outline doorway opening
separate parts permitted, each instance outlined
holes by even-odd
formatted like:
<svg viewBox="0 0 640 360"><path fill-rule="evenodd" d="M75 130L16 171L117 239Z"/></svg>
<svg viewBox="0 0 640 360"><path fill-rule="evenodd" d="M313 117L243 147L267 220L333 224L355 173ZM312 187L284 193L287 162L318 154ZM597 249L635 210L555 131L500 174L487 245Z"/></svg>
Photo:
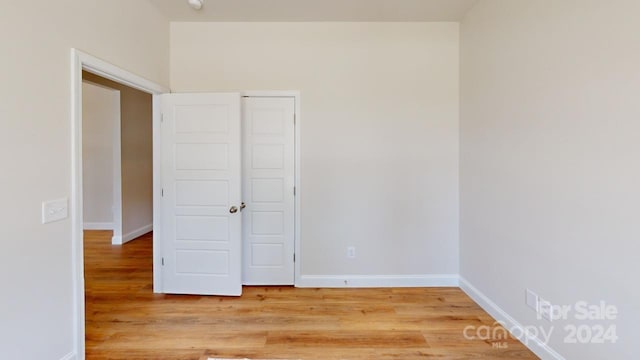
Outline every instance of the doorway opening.
<svg viewBox="0 0 640 360"><path fill-rule="evenodd" d="M83 92L82 96L83 114L83 161L83 220L84 230L113 230L112 244L121 245L153 231L153 172L152 111L153 103L151 95L83 70Z"/></svg>
<svg viewBox="0 0 640 360"><path fill-rule="evenodd" d="M152 130L153 104L152 95L83 70L82 78L82 170L84 281L86 352L91 355L99 345L100 330L105 323L103 307L135 294L153 296L152 278L153 256L153 155Z"/></svg>
<svg viewBox="0 0 640 360"><path fill-rule="evenodd" d="M158 95L169 92L168 89L78 50L72 48L71 53L72 144L71 148L72 162L71 207L74 288L74 345L78 359L85 359L85 291L84 234L85 226L84 215L83 136L83 77L92 77L91 82L102 81L110 81L113 87L123 87L118 89L123 95L123 89L140 91L152 101L150 115L152 119L152 138L157 139L159 126ZM112 236L114 224L121 216L112 217L111 230L101 230L103 234L94 234L94 240L99 243L102 239L106 247L111 248L111 243L135 238L151 230L147 224L135 228L135 221L128 231L126 220L122 222L122 239ZM159 159L153 158L152 163L147 165L152 168L152 184L145 183L145 188L151 186L153 195L153 210L151 214L156 213L157 199L160 187L156 174L159 164ZM159 256L157 246L153 246L153 268L153 292L160 283L155 275ZM159 217L151 215L153 228L157 228ZM107 215L110 204L102 204L102 211L107 207ZM108 227L108 220L97 227ZM110 159L111 165L116 156L114 151ZM114 139L113 133L102 137ZM122 179L126 181L127 174L122 174ZM126 218L128 214L122 213L122 219ZM129 167L123 164L125 173ZM121 190L128 191L127 184ZM111 186L118 182L113 179ZM113 142L104 141L112 146ZM103 184L103 189L110 187ZM91 194L99 197L100 194ZM124 210L128 208L125 203ZM156 242L155 237L151 242ZM96 198L90 198L95 202ZM96 135L100 136L99 130Z"/></svg>

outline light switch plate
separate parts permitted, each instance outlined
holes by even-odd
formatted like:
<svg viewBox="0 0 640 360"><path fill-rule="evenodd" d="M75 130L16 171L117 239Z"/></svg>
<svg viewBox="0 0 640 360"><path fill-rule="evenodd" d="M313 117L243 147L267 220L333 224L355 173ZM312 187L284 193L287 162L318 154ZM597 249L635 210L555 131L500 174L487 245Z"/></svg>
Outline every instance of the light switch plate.
<svg viewBox="0 0 640 360"><path fill-rule="evenodd" d="M66 198L42 202L42 223L45 224L65 219L68 217L68 199Z"/></svg>

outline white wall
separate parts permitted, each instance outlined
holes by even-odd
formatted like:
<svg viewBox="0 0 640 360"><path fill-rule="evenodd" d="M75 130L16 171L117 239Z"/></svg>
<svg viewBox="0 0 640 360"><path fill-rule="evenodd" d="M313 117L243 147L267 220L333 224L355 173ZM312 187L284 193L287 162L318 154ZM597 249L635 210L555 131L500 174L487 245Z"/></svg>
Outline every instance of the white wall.
<svg viewBox="0 0 640 360"><path fill-rule="evenodd" d="M114 224L114 164L115 160L114 155L114 140L120 119L120 92L87 82L83 82L82 89L83 133L83 219L86 229L112 229Z"/></svg>
<svg viewBox="0 0 640 360"><path fill-rule="evenodd" d="M284 90L300 90L302 111L301 187L302 275L389 275L458 274L458 64L459 36L457 23L171 23L171 91ZM346 252L349 245L356 247L357 259L347 259Z"/></svg>
<svg viewBox="0 0 640 360"><path fill-rule="evenodd" d="M73 337L71 228L69 219L46 225L41 224L41 201L69 196L71 187L70 48L76 47L164 85L168 85L168 23L148 1L115 0L105 1L68 0L54 1L35 0L26 2L4 1L0 3L0 77L2 81L0 115L0 162L3 166L0 196L7 205L0 210L0 239L2 246L0 253L0 284L3 294L0 298L1 319L0 344L3 359L59 359L73 351Z"/></svg>
<svg viewBox="0 0 640 360"><path fill-rule="evenodd" d="M550 345L568 359L632 359L640 356L637 340L640 292L636 283L640 248L638 218L640 211L640 140L640 70L640 2L633 0L480 0L462 23L461 160L461 275L522 324L555 328ZM566 324L593 324L573 320L550 323L537 320L524 303L524 292L527 286L555 304L571 305L581 300L596 304L602 300L618 307L620 314L616 322L596 322L605 325L615 324L620 341L614 345L573 345L564 343Z"/></svg>

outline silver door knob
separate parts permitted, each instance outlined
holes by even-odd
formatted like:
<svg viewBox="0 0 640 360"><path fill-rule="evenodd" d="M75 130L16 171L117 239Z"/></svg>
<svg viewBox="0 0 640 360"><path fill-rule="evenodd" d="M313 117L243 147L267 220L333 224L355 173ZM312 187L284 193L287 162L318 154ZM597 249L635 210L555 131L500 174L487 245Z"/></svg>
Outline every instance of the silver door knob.
<svg viewBox="0 0 640 360"><path fill-rule="evenodd" d="M235 213L239 210L238 209L236 206L232 206L229 211L231 211L229 212L233 214Z"/></svg>

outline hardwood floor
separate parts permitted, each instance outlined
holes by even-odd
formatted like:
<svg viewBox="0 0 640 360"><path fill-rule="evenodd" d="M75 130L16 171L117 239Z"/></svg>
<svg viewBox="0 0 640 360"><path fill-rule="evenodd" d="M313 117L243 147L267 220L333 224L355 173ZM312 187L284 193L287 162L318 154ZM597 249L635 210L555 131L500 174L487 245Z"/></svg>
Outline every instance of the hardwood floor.
<svg viewBox="0 0 640 360"><path fill-rule="evenodd" d="M195 359L205 359L209 356L260 359L426 359L431 358L454 359L538 359L515 339L466 340L463 335L466 326L494 326L494 320L457 288L332 289L298 289L291 287L245 287L243 297L237 298L152 294L152 234L148 234L121 247L110 245L111 231L86 231L85 236L86 343L87 359Z"/></svg>

